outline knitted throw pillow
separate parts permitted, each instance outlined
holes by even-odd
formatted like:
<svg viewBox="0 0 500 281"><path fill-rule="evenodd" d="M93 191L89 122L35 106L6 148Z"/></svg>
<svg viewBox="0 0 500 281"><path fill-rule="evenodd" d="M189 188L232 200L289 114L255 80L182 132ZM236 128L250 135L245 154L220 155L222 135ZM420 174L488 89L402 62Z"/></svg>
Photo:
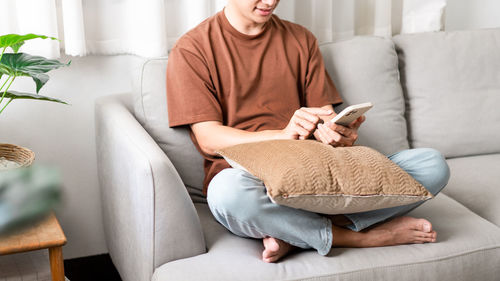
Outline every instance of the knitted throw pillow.
<svg viewBox="0 0 500 281"><path fill-rule="evenodd" d="M337 148L311 140L273 140L236 145L222 149L218 153L225 158L232 167L246 170L264 182L269 197L274 203L300 209L326 214L342 214L359 212L404 205L429 199L433 197L425 188L397 165L383 155L371 148L360 146Z"/></svg>

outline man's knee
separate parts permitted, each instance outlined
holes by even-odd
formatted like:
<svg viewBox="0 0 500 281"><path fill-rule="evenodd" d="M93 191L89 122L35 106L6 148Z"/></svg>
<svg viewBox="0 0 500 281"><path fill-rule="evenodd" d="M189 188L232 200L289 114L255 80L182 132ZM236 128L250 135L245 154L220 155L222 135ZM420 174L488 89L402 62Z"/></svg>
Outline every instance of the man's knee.
<svg viewBox="0 0 500 281"><path fill-rule="evenodd" d="M419 152L421 153L422 161L426 161L423 167L426 171L425 172L427 175L427 183L425 187L434 195L436 195L445 187L448 182L450 176L450 172L449 167L443 155L438 151L434 149L430 148L421 148Z"/></svg>
<svg viewBox="0 0 500 281"><path fill-rule="evenodd" d="M248 173L237 169L224 169L213 178L208 187L207 200L211 210L215 211L221 215L225 216L229 215L233 217L249 216L258 209L254 205L258 202L258 198L251 198L256 196L257 189L256 191L251 188L247 188L253 183L254 179L250 177Z"/></svg>
<svg viewBox="0 0 500 281"><path fill-rule="evenodd" d="M238 172L236 169L225 169L220 172L213 178L209 184L207 192L207 201L209 206L219 208L227 208L237 200L239 196L237 194L240 189L238 186L237 176Z"/></svg>

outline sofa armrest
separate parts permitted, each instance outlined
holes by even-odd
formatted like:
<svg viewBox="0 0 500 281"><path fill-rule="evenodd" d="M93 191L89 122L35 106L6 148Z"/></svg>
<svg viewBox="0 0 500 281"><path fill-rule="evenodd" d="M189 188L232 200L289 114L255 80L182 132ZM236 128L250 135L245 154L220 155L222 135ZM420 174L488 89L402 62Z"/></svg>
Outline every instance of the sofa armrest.
<svg viewBox="0 0 500 281"><path fill-rule="evenodd" d="M170 160L134 117L130 109L130 95L122 94L104 97L97 100L95 108L98 173L103 207L103 222L109 253L123 280L127 281L150 280L155 268L167 262L200 254L206 251L204 238L197 213L181 179Z"/></svg>

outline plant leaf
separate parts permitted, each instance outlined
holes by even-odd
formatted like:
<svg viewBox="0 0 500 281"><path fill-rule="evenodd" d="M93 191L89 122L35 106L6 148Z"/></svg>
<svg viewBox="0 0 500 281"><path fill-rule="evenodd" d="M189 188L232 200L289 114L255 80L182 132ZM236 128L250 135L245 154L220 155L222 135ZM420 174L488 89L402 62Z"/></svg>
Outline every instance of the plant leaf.
<svg viewBox="0 0 500 281"><path fill-rule="evenodd" d="M1 36L0 37L0 48L2 48L11 47L15 54L16 53L17 53L19 49L24 43L25 41L37 38L44 39L58 40L57 38L45 36L43 35L38 35L30 33L30 34L21 35L15 34L9 34Z"/></svg>
<svg viewBox="0 0 500 281"><path fill-rule="evenodd" d="M4 54L0 63L16 71L38 73L45 73L51 70L64 66L68 66L72 62L68 62L67 64L62 63L57 60L49 59L39 56L34 56L24 53L19 53L13 54L7 53Z"/></svg>
<svg viewBox="0 0 500 281"><path fill-rule="evenodd" d="M60 103L67 104L67 103L61 100L49 97L36 94L27 93L23 92L12 91L8 91L5 95L5 98L20 99L31 99L47 101L55 102ZM4 92L0 92L0 96L1 96L5 93Z"/></svg>
<svg viewBox="0 0 500 281"><path fill-rule="evenodd" d="M19 49L23 46L25 42L23 41L21 42L19 42L10 46L14 53L18 53Z"/></svg>
<svg viewBox="0 0 500 281"><path fill-rule="evenodd" d="M37 74L36 72L36 74L32 74L32 76L31 76L34 81L36 85L36 93L39 93L40 89L46 84L49 79L49 77L47 74L41 73Z"/></svg>
<svg viewBox="0 0 500 281"><path fill-rule="evenodd" d="M57 60L52 60L39 56L34 56L23 53L12 54L8 53L2 56L0 63L0 73L6 74L10 76L27 76L32 77L36 84L36 89L37 93L49 79L49 76L44 73L57 68L70 65L71 61L66 64L62 63Z"/></svg>

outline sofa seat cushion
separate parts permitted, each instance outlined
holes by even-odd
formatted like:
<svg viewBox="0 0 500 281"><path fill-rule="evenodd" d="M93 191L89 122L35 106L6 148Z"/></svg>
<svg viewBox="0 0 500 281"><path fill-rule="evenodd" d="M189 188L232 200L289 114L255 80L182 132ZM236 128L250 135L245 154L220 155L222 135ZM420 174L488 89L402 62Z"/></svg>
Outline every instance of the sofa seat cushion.
<svg viewBox="0 0 500 281"><path fill-rule="evenodd" d="M500 163L500 154L492 154L490 155L484 155L469 157L456 158L447 160L450 168L451 174L449 182L443 192L456 200L480 216L492 222L500 227L500 175L499 171Z"/></svg>
<svg viewBox="0 0 500 281"><path fill-rule="evenodd" d="M396 280L400 281L411 280L498 280L500 273L500 228L475 214L446 195L441 194L410 213L412 216L426 218L430 220L438 234L438 243L369 248L335 248L326 257L318 255L316 251L310 250L297 251L276 264L265 263L260 259L263 248L260 240L237 237L229 232L215 221L206 205L197 204L197 209L204 229L208 253L167 263L156 269L152 279L157 281L172 280L351 280Z"/></svg>

